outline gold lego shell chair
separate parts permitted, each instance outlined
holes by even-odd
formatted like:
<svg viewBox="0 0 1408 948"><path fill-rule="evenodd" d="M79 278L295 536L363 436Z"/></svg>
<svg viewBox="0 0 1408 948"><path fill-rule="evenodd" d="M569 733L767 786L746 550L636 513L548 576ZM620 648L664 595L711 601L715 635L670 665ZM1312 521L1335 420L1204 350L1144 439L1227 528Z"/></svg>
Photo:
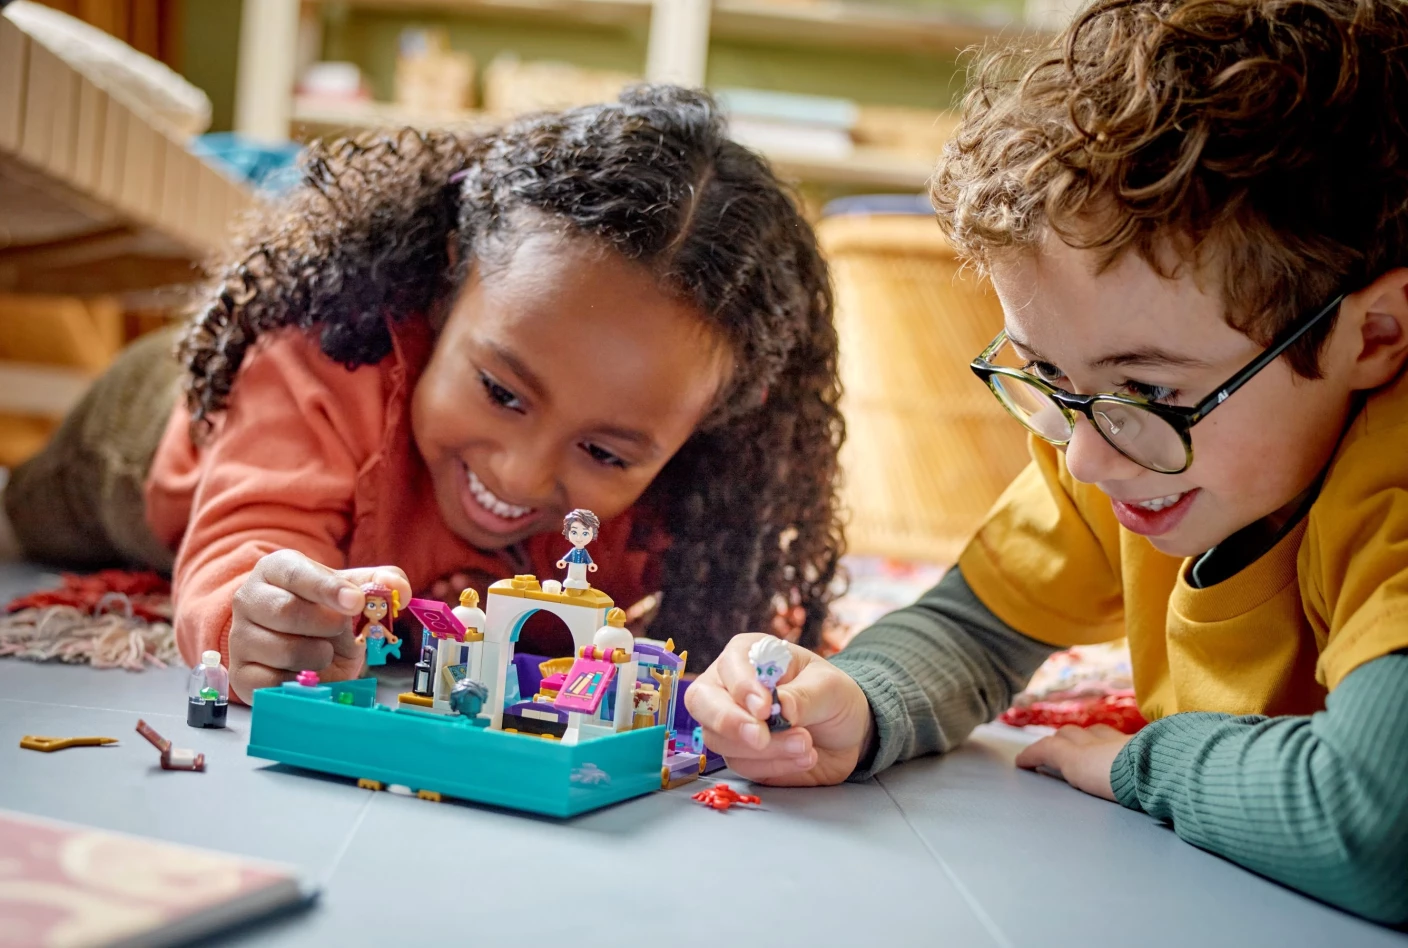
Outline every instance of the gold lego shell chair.
<svg viewBox="0 0 1408 948"><path fill-rule="evenodd" d="M850 513L848 544L851 553L952 564L1001 491L1028 462L1025 434L967 367L1002 327L1002 312L991 286L961 265L930 215L854 214L824 218L818 225L819 240L831 266L836 294L847 440L842 456L844 502Z"/></svg>

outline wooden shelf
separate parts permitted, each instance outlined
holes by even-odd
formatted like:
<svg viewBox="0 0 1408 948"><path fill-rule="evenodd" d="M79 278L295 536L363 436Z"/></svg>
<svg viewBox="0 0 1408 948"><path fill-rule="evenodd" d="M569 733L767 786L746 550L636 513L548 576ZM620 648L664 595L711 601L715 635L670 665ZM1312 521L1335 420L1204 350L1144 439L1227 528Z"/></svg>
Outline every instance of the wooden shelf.
<svg viewBox="0 0 1408 948"><path fill-rule="evenodd" d="M652 6L651 0L347 0L344 5L367 9L376 9L407 13L469 13L503 17L544 19L615 26L640 26L648 23Z"/></svg>
<svg viewBox="0 0 1408 948"><path fill-rule="evenodd" d="M858 146L850 157L842 158L817 158L795 153L770 152L767 157L784 176L816 183L856 185L914 190L919 191L925 187L936 160L895 152ZM386 127L487 127L506 118L481 111L467 111L450 115L416 115L393 104L376 102L332 103L299 97L294 100L292 119L296 139L306 140L327 134Z"/></svg>
<svg viewBox="0 0 1408 948"><path fill-rule="evenodd" d="M805 3L769 3L756 0L714 0L710 32L717 37L741 40L763 40L798 45L823 45L848 48L868 48L950 53L1000 35L1016 35L1028 29L1025 24L953 13L935 12L842 0L815 0Z"/></svg>

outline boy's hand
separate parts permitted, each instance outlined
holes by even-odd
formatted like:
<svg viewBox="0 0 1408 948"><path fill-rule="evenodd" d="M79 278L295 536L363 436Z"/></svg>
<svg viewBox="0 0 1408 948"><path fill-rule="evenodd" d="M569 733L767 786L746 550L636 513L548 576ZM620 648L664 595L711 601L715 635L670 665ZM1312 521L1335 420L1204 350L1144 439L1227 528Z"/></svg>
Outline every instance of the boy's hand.
<svg viewBox="0 0 1408 948"><path fill-rule="evenodd" d="M366 647L354 638L353 624L365 605L360 585L377 581L399 591L403 602L409 601L412 592L403 571L395 567L368 567L338 571L325 566L294 550L280 550L262 557L234 596L232 625L229 638L231 690L248 704L255 689L277 685L304 668L316 671L326 680L347 680L361 673Z"/></svg>
<svg viewBox="0 0 1408 948"><path fill-rule="evenodd" d="M1023 749L1016 758L1017 766L1028 769L1040 768L1064 780L1077 789L1115 802L1110 776L1114 760L1131 737L1107 725L1100 724L1085 728L1069 725L1061 727L1055 734L1044 738Z"/></svg>
<svg viewBox="0 0 1408 948"><path fill-rule="evenodd" d="M760 634L735 636L718 659L693 682L684 697L689 712L703 726L706 745L725 757L730 768L751 781L778 786L814 786L840 783L853 772L871 731L871 712L866 697L855 681L825 660L798 646L788 645L793 657L787 673L779 682L778 698L783 716L794 725L790 730L769 733L767 725L772 696L758 681L746 655Z"/></svg>

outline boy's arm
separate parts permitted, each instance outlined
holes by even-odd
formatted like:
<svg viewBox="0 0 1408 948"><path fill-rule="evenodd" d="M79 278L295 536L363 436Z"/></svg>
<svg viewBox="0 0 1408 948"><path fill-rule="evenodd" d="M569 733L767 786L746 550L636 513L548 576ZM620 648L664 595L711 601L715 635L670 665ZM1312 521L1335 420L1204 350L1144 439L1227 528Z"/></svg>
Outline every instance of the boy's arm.
<svg viewBox="0 0 1408 948"><path fill-rule="evenodd" d="M889 614L859 635L831 662L857 681L869 701L874 721L873 741L850 779L863 780L901 760L935 752L945 752L958 744L979 724L989 721L1006 709L1055 647L1028 637L1009 627L989 611L970 589L956 567L913 605Z"/></svg>
<svg viewBox="0 0 1408 948"><path fill-rule="evenodd" d="M1170 822L1181 838L1300 891L1368 918L1393 925L1408 922L1408 708L1408 654L1398 653L1371 660L1348 675L1327 697L1326 710L1307 717L1240 717L1209 713L1180 713L1152 723L1133 737L1117 757L1110 774L1118 802Z"/></svg>

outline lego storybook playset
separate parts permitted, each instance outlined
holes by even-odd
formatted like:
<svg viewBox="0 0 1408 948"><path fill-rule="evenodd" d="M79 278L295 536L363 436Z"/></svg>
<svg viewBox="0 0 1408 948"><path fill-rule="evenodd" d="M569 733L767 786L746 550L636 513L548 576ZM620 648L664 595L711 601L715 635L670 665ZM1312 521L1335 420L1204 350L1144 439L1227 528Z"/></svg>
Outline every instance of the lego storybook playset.
<svg viewBox="0 0 1408 948"><path fill-rule="evenodd" d="M706 749L699 729L676 730L687 652L675 653L672 640L661 643L635 638L625 626L625 612L586 579L597 568L587 550L600 525L591 511L575 510L566 516L563 533L573 547L556 565L568 571L564 582L522 575L490 584L483 610L476 591L465 589L455 609L437 600L413 599L403 607L394 591L374 583L365 587L364 622L356 637L366 644L368 666L384 664L388 655L399 656L402 642L392 631L392 622L404 608L423 628L412 690L399 695L395 708L377 703L375 678L322 683L314 672L254 693L248 754L296 767L347 777L370 789L404 788L425 799L453 798L565 818L686 782L723 767L722 759ZM543 661L537 692L525 697L520 691L519 663L513 661L519 633L530 616L541 610L559 617L573 636L574 655ZM789 665L788 648L778 639L765 639L753 657L760 677L774 693L772 728L784 727L774 685Z"/></svg>

